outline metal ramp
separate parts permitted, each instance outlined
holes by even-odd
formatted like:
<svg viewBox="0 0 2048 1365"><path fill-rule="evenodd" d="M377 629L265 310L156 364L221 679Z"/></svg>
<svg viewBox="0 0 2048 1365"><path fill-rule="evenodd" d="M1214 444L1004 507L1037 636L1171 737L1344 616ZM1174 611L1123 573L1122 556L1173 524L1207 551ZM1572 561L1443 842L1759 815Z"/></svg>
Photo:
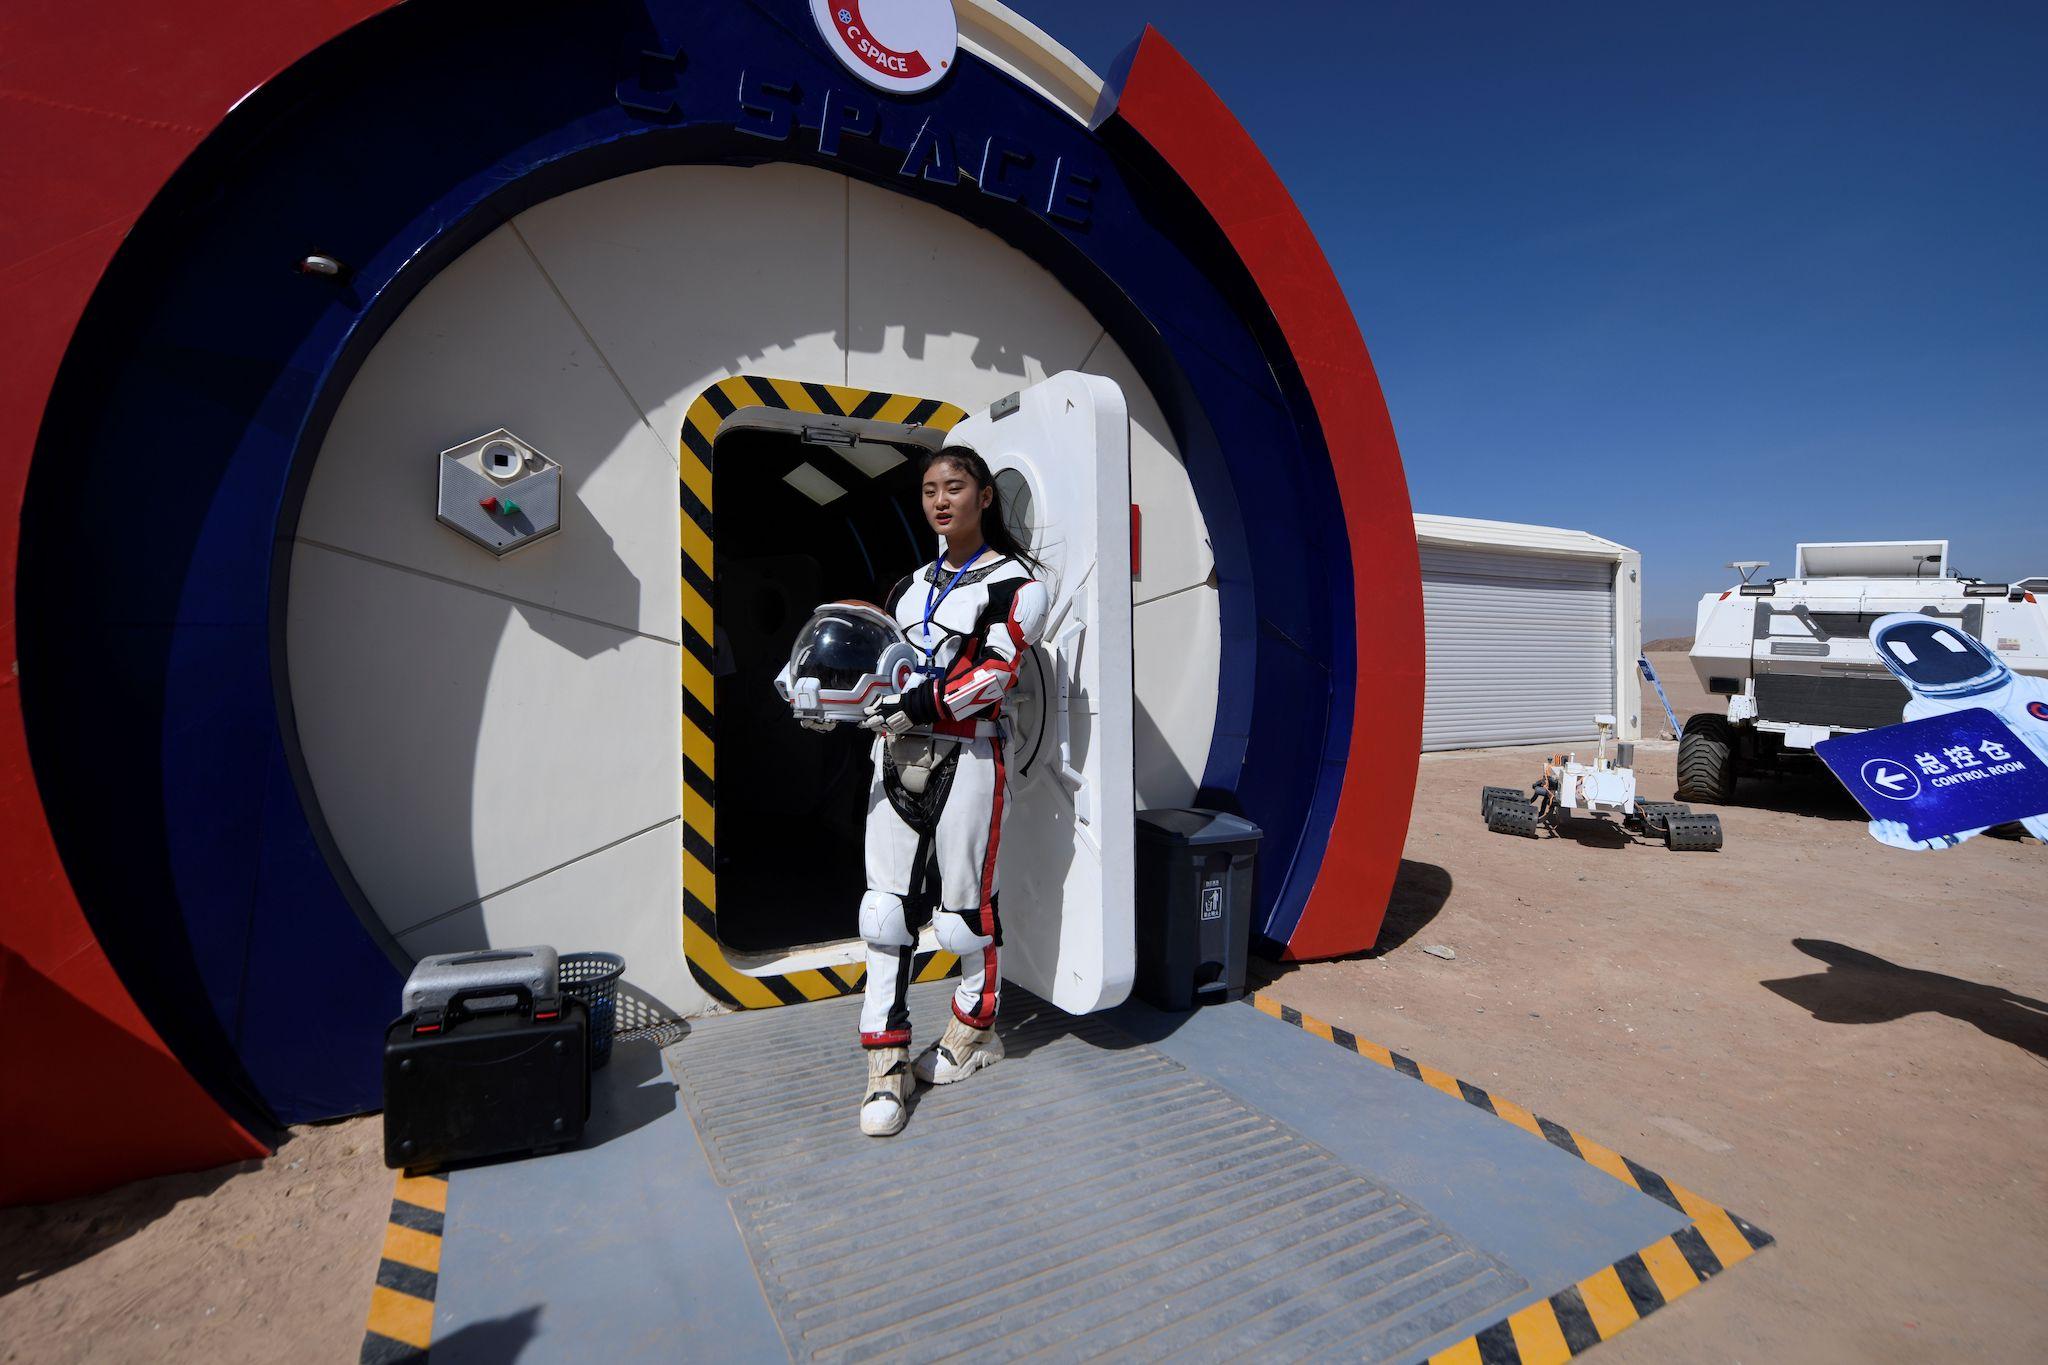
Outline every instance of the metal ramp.
<svg viewBox="0 0 2048 1365"><path fill-rule="evenodd" d="M1097 1016L1074 1019L1018 993L1007 998L1001 1027L1007 1060L963 1085L921 1090L905 1132L889 1140L862 1139L853 1124L861 1067L854 1000L707 1020L669 1054L691 1116L730 1204L792 1358L825 1361L934 1361L952 1357L1220 1361L1244 1356L1390 1359L1465 1322L1491 1322L1527 1287L1521 1278L1418 1207L1286 1126ZM950 982L919 987L912 1000L923 1038L941 1031Z"/></svg>
<svg viewBox="0 0 2048 1365"><path fill-rule="evenodd" d="M1134 1003L1076 1019L1011 988L1000 1021L1008 1059L959 1086L919 1092L905 1133L879 1141L857 1132L862 1069L853 998L693 1021L671 1047L623 1039L595 1083L592 1121L578 1149L455 1170L445 1183L401 1180L363 1361L461 1365L560 1360L1223 1360L1227 1358L1553 1362L1592 1347L1769 1243L1753 1226L1593 1141L1473 1085L1265 1000L1174 1015ZM919 1037L938 1036L950 982L912 988ZM443 1232L428 1256L415 1244L423 1218ZM445 1212L415 1208L421 1188L445 1193Z"/></svg>

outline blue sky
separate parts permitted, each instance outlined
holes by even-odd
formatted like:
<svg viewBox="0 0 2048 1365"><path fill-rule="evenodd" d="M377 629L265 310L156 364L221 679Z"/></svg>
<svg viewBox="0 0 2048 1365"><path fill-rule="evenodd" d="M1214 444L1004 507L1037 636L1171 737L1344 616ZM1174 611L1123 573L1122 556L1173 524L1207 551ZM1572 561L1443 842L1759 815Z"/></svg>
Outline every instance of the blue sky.
<svg viewBox="0 0 2048 1365"><path fill-rule="evenodd" d="M1100 71L1151 20L1209 78L1286 180L1335 265L1381 374L1418 510L1587 528L1644 551L1646 633L1689 635L1697 596L1728 583L1727 560L1761 558L1788 573L1797 540L1949 537L1958 571L1996 578L2048 571L2048 5L1561 5L1013 0L1015 6Z"/></svg>

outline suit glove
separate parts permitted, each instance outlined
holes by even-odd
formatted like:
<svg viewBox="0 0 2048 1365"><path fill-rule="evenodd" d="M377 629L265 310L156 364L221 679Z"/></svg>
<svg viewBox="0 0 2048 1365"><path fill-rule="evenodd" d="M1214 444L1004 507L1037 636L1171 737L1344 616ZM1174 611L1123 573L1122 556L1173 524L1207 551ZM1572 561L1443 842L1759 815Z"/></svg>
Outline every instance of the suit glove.
<svg viewBox="0 0 2048 1365"><path fill-rule="evenodd" d="M865 708L865 719L861 722L862 728L897 738L907 734L916 724L905 696L901 694L887 694L876 699Z"/></svg>

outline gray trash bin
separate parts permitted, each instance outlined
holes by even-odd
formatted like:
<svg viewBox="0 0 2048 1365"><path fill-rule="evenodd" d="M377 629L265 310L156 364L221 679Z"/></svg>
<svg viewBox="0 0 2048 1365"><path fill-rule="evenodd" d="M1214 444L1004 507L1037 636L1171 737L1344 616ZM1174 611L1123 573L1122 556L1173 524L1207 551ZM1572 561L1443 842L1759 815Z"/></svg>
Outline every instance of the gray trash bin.
<svg viewBox="0 0 2048 1365"><path fill-rule="evenodd" d="M1221 812L1198 809L1160 809L1136 813L1135 994L1163 1010L1189 1010L1198 1004L1237 1000L1245 988L1253 888L1253 868L1262 830L1247 820Z"/></svg>

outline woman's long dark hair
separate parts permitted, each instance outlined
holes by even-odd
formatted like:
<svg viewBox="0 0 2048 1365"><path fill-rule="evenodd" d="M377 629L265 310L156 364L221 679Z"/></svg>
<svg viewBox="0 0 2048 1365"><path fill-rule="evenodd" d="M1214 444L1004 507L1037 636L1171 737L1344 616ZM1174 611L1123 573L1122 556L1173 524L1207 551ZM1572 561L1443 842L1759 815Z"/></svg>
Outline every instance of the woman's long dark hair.
<svg viewBox="0 0 2048 1365"><path fill-rule="evenodd" d="M1008 527L1005 515L1003 494L986 462L977 452L966 446L947 445L926 457L919 471L919 481L936 465L950 463L961 469L975 483L977 490L988 487L993 493L989 505L982 511L982 537L986 545L1000 554L1024 564L1037 573L1043 573L1043 566L1029 552L1028 545Z"/></svg>

